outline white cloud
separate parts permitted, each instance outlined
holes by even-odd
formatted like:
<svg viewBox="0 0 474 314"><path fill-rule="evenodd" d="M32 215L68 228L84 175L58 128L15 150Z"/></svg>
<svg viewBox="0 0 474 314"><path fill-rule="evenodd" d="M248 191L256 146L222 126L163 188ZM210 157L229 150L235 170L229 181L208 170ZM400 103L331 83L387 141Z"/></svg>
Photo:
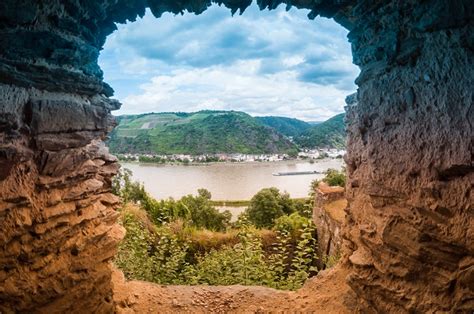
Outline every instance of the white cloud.
<svg viewBox="0 0 474 314"><path fill-rule="evenodd" d="M259 75L258 61L251 61L240 61L233 65L225 67L221 66L184 70L176 70L169 75L154 76L150 82L140 86L140 93L129 95L122 100L124 104L123 109L118 113L125 114L144 112L179 111L191 112L204 109L241 110L253 115L278 115L294 117L306 120L320 120L328 118L342 111L346 94L333 86L326 86L296 80L297 72L293 71L280 72L269 75Z"/></svg>
<svg viewBox="0 0 474 314"><path fill-rule="evenodd" d="M346 38L347 31L333 21L319 18L313 21L307 19L305 10L293 9L287 13L282 6L273 11L259 11L254 3L243 15L231 17L227 9L214 5L201 15L186 14L182 16L165 15L158 20L148 12L144 18L132 23L118 26L118 30L109 37L99 60L105 74L105 79L116 91L116 96L123 104L122 109L115 114L139 113L165 111L192 111L204 109L220 109L244 111L254 115L280 115L311 120L322 120L343 111L345 96L355 90L354 80L359 70L351 62L351 50Z"/></svg>

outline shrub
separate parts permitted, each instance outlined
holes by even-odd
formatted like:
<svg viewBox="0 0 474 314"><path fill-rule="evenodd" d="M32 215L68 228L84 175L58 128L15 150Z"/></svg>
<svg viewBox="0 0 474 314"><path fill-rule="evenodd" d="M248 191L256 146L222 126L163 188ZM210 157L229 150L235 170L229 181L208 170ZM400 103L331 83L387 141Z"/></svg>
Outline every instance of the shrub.
<svg viewBox="0 0 474 314"><path fill-rule="evenodd" d="M183 197L177 201L171 198L166 200L157 200L150 196L145 190L142 184L131 181L132 172L127 169L122 169L112 182L112 189L113 193L121 197L124 204L131 203L140 204L150 216L150 217L155 224L160 225L178 219L182 219L187 223L198 228L204 228L215 231L223 231L229 226L232 215L229 211L219 212L212 204L211 199L212 195L207 189L198 189L198 196L188 195Z"/></svg>
<svg viewBox="0 0 474 314"><path fill-rule="evenodd" d="M302 199L294 199L293 202L293 207L295 211L296 212L301 216L308 218L312 218L312 210L314 206L314 202L313 198L309 197L308 198Z"/></svg>
<svg viewBox="0 0 474 314"><path fill-rule="evenodd" d="M127 279L143 280L163 284L184 284L190 281L192 276L193 270L187 261L188 247L187 243L179 241L178 237L167 227L149 229L146 214L144 216L137 211L127 209L122 210L120 223L126 228L126 235L120 244L114 262L124 273Z"/></svg>
<svg viewBox="0 0 474 314"><path fill-rule="evenodd" d="M260 241L256 233L247 227L241 229L238 235L239 243L233 246L218 251L214 250L208 254L200 258L196 267L196 283L202 284L219 285L226 285L237 284L250 285L261 284L270 278Z"/></svg>
<svg viewBox="0 0 474 314"><path fill-rule="evenodd" d="M305 279L317 272L314 267L316 244L314 233L314 226L310 224L300 223L304 217L297 218L297 214L292 214L290 226L301 229L295 230L296 238L285 228L281 228L275 232L257 229L248 225L228 233L219 233L186 227L179 220L161 227L151 227L146 214L142 211L128 208L122 211L121 222L128 232L119 247L119 251L115 259L117 266L121 268L128 279L146 280L162 284L201 284L224 285L233 284L256 285L265 285L276 288L293 290L301 287ZM203 246L204 250L196 250L191 247L197 244ZM267 249L262 244L270 241L271 245L266 243Z"/></svg>
<svg viewBox="0 0 474 314"><path fill-rule="evenodd" d="M126 168L122 168L112 180L112 193L120 197L124 203L132 202L136 203L141 201L145 198L147 194L142 184L138 182L132 182L131 178L132 174L132 171Z"/></svg>
<svg viewBox="0 0 474 314"><path fill-rule="evenodd" d="M220 213L212 205L210 192L204 189L198 190L198 195L188 195L178 200L171 199L158 201L145 192L142 185L130 181L131 171L124 170L114 184L114 191L126 201L121 213L120 221L127 231L126 235L119 247L115 262L123 271L127 278L151 281L162 284L226 284L265 285L280 289L298 289L307 277L316 274L316 239L315 228L307 213L308 201L295 202L290 199L288 193L282 193L276 188L263 189L253 197L248 210L241 215L235 225L238 229L229 229L231 213ZM274 226L273 230L256 229L255 225L259 228L266 226ZM328 258L326 265L332 264L333 260Z"/></svg>
<svg viewBox="0 0 474 314"><path fill-rule="evenodd" d="M121 216L120 223L126 228L126 234L119 246L114 262L123 271L126 278L131 279L136 279L140 280L153 281L153 260L150 256L149 250L152 244L152 236L149 230L145 227L145 223L141 222L134 214L128 211L123 211Z"/></svg>
<svg viewBox="0 0 474 314"><path fill-rule="evenodd" d="M179 241L177 236L167 228L165 227L159 229L158 233L151 251L152 252L153 268L153 282L164 284L186 284L194 274L194 270L191 265L187 262L188 243Z"/></svg>
<svg viewBox="0 0 474 314"><path fill-rule="evenodd" d="M299 235L298 232L302 230L304 225L310 223L309 219L300 215L299 213L294 213L289 216L284 215L280 217L275 221L275 225L273 229L280 232L284 231L289 233L294 239Z"/></svg>
<svg viewBox="0 0 474 314"><path fill-rule="evenodd" d="M188 222L193 226L197 228L203 228L215 231L224 231L230 223L231 216L230 212L221 213L211 204L211 193L204 189L198 189L198 196L189 195L185 196L178 202L179 206L185 208L189 213Z"/></svg>
<svg viewBox="0 0 474 314"><path fill-rule="evenodd" d="M329 169L326 171L326 175L323 179L324 182L331 186L338 186L345 187L346 180L345 169L340 170L340 171L333 169Z"/></svg>

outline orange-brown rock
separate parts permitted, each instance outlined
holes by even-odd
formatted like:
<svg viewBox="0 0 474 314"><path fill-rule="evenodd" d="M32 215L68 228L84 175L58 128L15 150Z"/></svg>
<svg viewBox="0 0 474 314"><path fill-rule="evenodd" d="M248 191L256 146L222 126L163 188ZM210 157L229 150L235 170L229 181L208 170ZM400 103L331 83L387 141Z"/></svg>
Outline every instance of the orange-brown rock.
<svg viewBox="0 0 474 314"><path fill-rule="evenodd" d="M115 173L107 168L118 169L115 158L109 156L102 141L109 127L105 122L111 110L97 104L94 99L9 86L0 84L0 94L3 100L8 99L9 103L0 107L3 114L8 115L15 128L8 133L0 133L0 150L9 152L2 155L2 164L9 166L3 168L0 180L0 248L0 313L25 312L42 312L46 313L61 312L112 312L114 308L108 263L115 253L117 244L123 236L123 229L115 223L117 216L115 208L120 201L110 191L111 176ZM38 105L32 110L32 103ZM72 111L68 108L81 108Z"/></svg>
<svg viewBox="0 0 474 314"><path fill-rule="evenodd" d="M348 205L347 201L345 198L345 189L338 186L328 186L326 183L322 182L318 184L315 190L314 203L312 218L316 226L318 241L318 254L323 260L331 256L334 257L341 255L342 239L342 233L341 229L345 219L345 211Z"/></svg>

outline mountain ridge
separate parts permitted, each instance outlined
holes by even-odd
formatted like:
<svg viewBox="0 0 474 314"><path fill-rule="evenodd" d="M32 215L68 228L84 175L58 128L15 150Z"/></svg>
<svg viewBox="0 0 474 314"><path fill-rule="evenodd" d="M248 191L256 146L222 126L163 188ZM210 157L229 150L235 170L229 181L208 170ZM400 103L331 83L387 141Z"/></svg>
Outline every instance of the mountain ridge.
<svg viewBox="0 0 474 314"><path fill-rule="evenodd" d="M254 118L244 112L232 111L214 111L206 110L193 113L158 113L128 116L123 116L118 119L119 123L116 129L112 132L109 144L112 152L117 153L195 154L218 153L244 153L249 154L272 153L297 153L296 145L274 129L261 124Z"/></svg>
<svg viewBox="0 0 474 314"><path fill-rule="evenodd" d="M295 141L300 147L307 148L319 147L320 148L336 148L341 149L345 148L346 133L344 120L345 118L345 114L341 113L325 121L312 126L297 137Z"/></svg>
<svg viewBox="0 0 474 314"><path fill-rule="evenodd" d="M151 113L117 116L118 125L111 134L108 142L111 152L121 154L127 153L138 154L190 154L194 155L224 153L265 154L286 154L295 155L299 147L310 148L335 144L333 148L340 148L340 125L335 125L343 122L338 119L335 124L331 119L315 125L293 118L275 116L253 117L242 111L207 110L195 112L171 112ZM331 127L337 132L337 136L329 135L317 135L322 132L331 133ZM326 140L333 137L337 140ZM329 126L324 124L329 121Z"/></svg>

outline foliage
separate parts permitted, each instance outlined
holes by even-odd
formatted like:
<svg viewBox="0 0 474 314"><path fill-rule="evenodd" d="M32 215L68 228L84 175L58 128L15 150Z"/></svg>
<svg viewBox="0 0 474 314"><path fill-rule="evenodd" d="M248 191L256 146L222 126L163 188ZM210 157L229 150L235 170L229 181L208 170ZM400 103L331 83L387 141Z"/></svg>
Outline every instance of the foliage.
<svg viewBox="0 0 474 314"><path fill-rule="evenodd" d="M277 188L271 187L273 188L264 188L251 198L250 204L246 211L249 221L259 228L268 227L272 227L275 219L285 214L285 209L287 213L292 209L289 205L289 196L281 193Z"/></svg>
<svg viewBox="0 0 474 314"><path fill-rule="evenodd" d="M132 172L127 169L121 169L118 175L113 179L112 186L112 192L121 197L124 203L131 203L140 204L143 208L150 216L151 220L157 225L161 225L167 222L173 221L179 218L182 219L191 226L198 228L203 228L215 231L223 231L230 225L231 213L227 211L220 213L213 205L211 201L212 194L207 190L199 188L197 196L189 195L183 197L177 201L171 198L166 200L157 200L150 196L144 189L143 185L137 182L132 182L131 179Z"/></svg>
<svg viewBox="0 0 474 314"><path fill-rule="evenodd" d="M345 187L346 179L345 169L344 168L341 170L329 169L326 171L326 175L322 180L330 186L338 186Z"/></svg>
<svg viewBox="0 0 474 314"><path fill-rule="evenodd" d="M264 125L268 126L274 129L284 135L290 137L295 137L299 135L304 131L310 128L312 126L308 123L294 118L271 116L266 116L264 117L256 117L257 121L258 121Z"/></svg>
<svg viewBox="0 0 474 314"><path fill-rule="evenodd" d="M262 248L261 232L250 225L245 225L232 233L233 243L203 251L192 250L192 240L178 232L169 225L149 230L138 215L125 211L122 215L121 221L127 231L127 235L120 245L115 261L116 265L122 269L127 278L145 280L163 284L198 284L221 285L239 284L248 285L265 285L276 288L293 290L301 287L305 279L315 274L317 270L313 266L316 260L315 249L314 226L302 223L296 238L292 237L289 232L284 229L277 231L278 235L269 253Z"/></svg>
<svg viewBox="0 0 474 314"><path fill-rule="evenodd" d="M286 194L275 188L261 190L250 203L253 210L260 209L271 214L271 206L277 208L278 212L269 225L273 226L273 230L259 229L252 225L254 218L265 219L251 210L243 213L230 230L230 213L220 213L211 205L211 192L199 188L197 196L189 195L177 201L172 199L158 201L147 194L141 185L131 181L131 171L123 170L113 185L115 193L128 201L122 209L120 221L127 231L124 239L120 244L115 261L116 265L122 269L127 278L150 281L162 284L201 284L224 285L233 284L256 285L265 285L276 288L293 290L299 288L308 277L316 274L317 248L315 227L308 215L298 213L308 211L304 200L299 200L300 206ZM330 266L335 260L328 257L325 263Z"/></svg>
<svg viewBox="0 0 474 314"><path fill-rule="evenodd" d="M193 273L193 270L191 266L187 261L188 246L187 243L179 242L178 237L167 228L159 228L156 236L154 244L151 251L151 257L154 263L153 274L153 281L162 284L184 284L188 282Z"/></svg>
<svg viewBox="0 0 474 314"><path fill-rule="evenodd" d="M294 139L296 143L302 147L311 148L319 147L320 148L324 147L329 148L337 148L342 149L346 146L345 141L346 133L344 120L345 114L340 114L331 118L324 122L317 124L306 130Z"/></svg>
<svg viewBox="0 0 474 314"><path fill-rule="evenodd" d="M153 232L145 227L146 223L139 219L139 217L126 210L122 215L121 223L126 229L126 236L119 246L119 249L115 259L115 263L124 273L127 278L150 281L163 284L183 284L188 281L189 273L192 270L186 260L187 246L185 243L179 243L178 238L168 228L157 228Z"/></svg>
<svg viewBox="0 0 474 314"><path fill-rule="evenodd" d="M339 254L337 255L325 255L321 258L324 265L324 269L333 268L331 267L335 266L341 257L341 255Z"/></svg>
<svg viewBox="0 0 474 314"><path fill-rule="evenodd" d="M297 243L295 251L293 253L293 257L288 274L287 281L290 286L289 289L295 289L300 287L308 277L317 273L317 269L315 265L315 255L316 248L315 227L310 220L308 223L302 225L301 235Z"/></svg>
<svg viewBox="0 0 474 314"><path fill-rule="evenodd" d="M142 204L143 208L149 213L153 221L158 225L180 218L184 220L188 224L197 228L203 228L215 231L224 231L230 223L231 216L230 212L220 212L212 205L210 200L211 196L210 192L204 189L200 189L197 196L191 195L184 196L179 200L170 199L157 201L148 195L143 199Z"/></svg>
<svg viewBox="0 0 474 314"><path fill-rule="evenodd" d="M190 212L188 217L190 225L199 228L203 228L215 231L224 231L230 222L231 216L230 212L220 213L211 203L211 193L205 189L198 189L198 196L187 195L180 199L178 205L185 208Z"/></svg>
<svg viewBox="0 0 474 314"><path fill-rule="evenodd" d="M314 206L314 199L310 197L306 198L298 199L293 199L293 205L294 209L299 215L307 218L311 218L312 214L312 210Z"/></svg>
<svg viewBox="0 0 474 314"><path fill-rule="evenodd" d="M288 216L285 215L278 218L275 222L273 229L279 232L286 232L294 238L298 237L300 232L303 228L303 226L309 223L309 218L304 217L296 212Z"/></svg>
<svg viewBox="0 0 474 314"><path fill-rule="evenodd" d="M305 200L291 199L287 192L280 192L275 186L270 188L265 188L261 190L253 196L246 211L246 218L254 225L259 228L271 228L274 224L275 219L281 216L290 214L298 210L304 211L305 205L304 206Z"/></svg>
<svg viewBox="0 0 474 314"><path fill-rule="evenodd" d="M139 221L134 215L128 212L123 212L121 216L121 224L126 228L126 235L120 244L115 259L115 263L124 273L127 278L133 278L138 280L153 281L154 263L149 250L152 245L152 236L149 230L146 228L144 223Z"/></svg>
<svg viewBox="0 0 474 314"><path fill-rule="evenodd" d="M120 197L124 203L133 202L138 202L143 200L147 195L145 190L143 184L131 180L132 173L131 170L125 168L121 168L117 174L112 180L112 193Z"/></svg>
<svg viewBox="0 0 474 314"><path fill-rule="evenodd" d="M231 248L226 248L222 250L213 250L208 254L200 258L196 267L196 283L201 284L220 285L239 284L250 285L263 283L269 276L260 240L255 233L249 227L241 228L238 236L239 242Z"/></svg>

